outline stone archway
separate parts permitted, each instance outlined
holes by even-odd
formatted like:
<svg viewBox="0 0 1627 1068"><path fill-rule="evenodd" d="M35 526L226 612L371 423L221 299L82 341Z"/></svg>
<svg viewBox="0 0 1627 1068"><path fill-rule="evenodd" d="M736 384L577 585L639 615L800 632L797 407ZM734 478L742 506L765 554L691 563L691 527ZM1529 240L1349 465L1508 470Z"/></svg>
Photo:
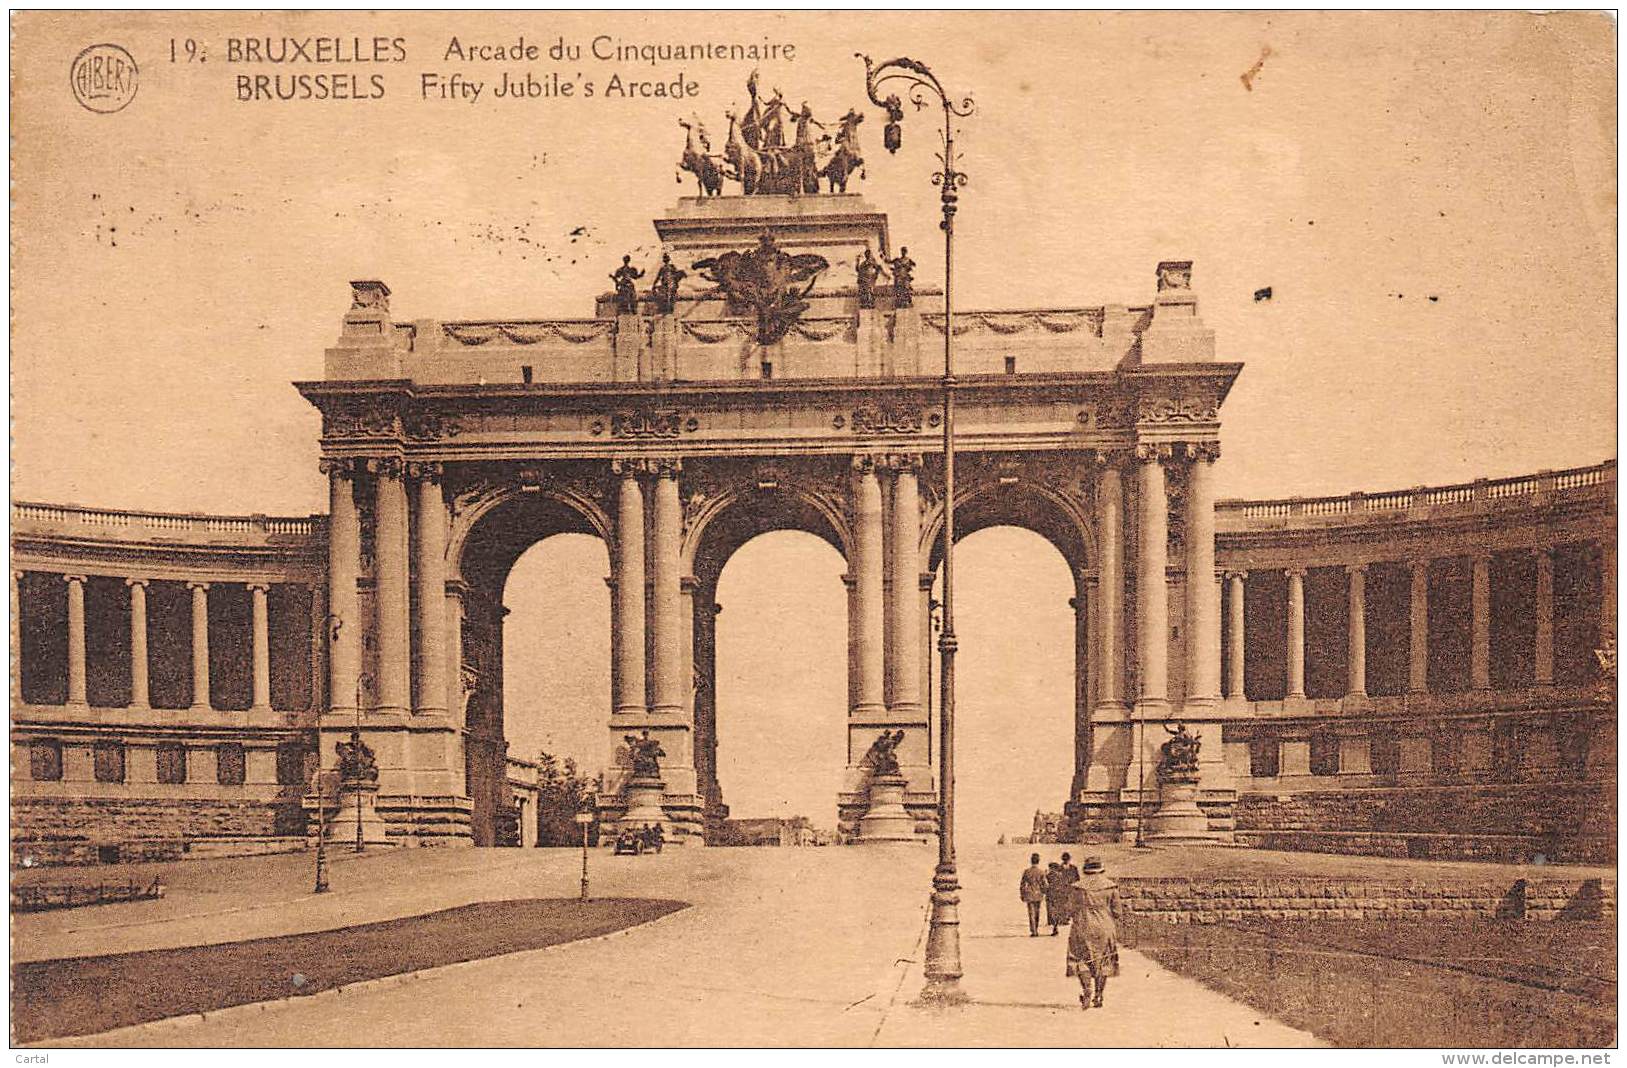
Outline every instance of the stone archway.
<svg viewBox="0 0 1627 1068"><path fill-rule="evenodd" d="M537 543L558 534L589 534L611 544L608 520L599 504L604 490L592 473L564 466L541 473L537 468L486 468L449 473L452 517L449 551L448 613L452 648L455 652L454 691L461 697L453 706L463 745L461 768L463 790L471 805L471 833L475 845L517 844L516 807L507 783L508 746L504 702L504 595L509 575L520 556Z"/></svg>
<svg viewBox="0 0 1627 1068"><path fill-rule="evenodd" d="M717 773L717 590L723 570L739 548L761 535L778 531L800 531L820 538L848 560L851 537L850 523L841 488L845 464L826 460L791 464L775 462L693 464L686 478L684 558L686 597L693 620L691 633L692 699L696 772L703 799L707 841L717 841L720 822L728 816Z"/></svg>
<svg viewBox="0 0 1627 1068"><path fill-rule="evenodd" d="M992 527L1012 527L1035 533L1057 551L1074 579L1069 604L1074 613L1074 665L1073 770L1063 808L1073 805L1084 786L1094 747L1092 712L1101 695L1099 666L1105 659L1095 646L1097 599L1097 510L1098 470L1094 453L1033 455L972 453L957 464L955 535L957 545L969 536ZM944 510L940 495L933 491L922 526L923 589L933 591L942 561Z"/></svg>

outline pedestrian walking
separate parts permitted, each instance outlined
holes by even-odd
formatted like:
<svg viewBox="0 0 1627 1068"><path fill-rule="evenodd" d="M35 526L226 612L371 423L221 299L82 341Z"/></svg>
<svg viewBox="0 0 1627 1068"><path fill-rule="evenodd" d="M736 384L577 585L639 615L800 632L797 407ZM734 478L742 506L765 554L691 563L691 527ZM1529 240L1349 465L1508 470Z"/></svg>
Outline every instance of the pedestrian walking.
<svg viewBox="0 0 1627 1068"><path fill-rule="evenodd" d="M1046 876L1046 921L1052 928L1052 936L1057 935L1059 926L1067 924L1071 883L1067 873L1059 862L1052 861L1049 866Z"/></svg>
<svg viewBox="0 0 1627 1068"><path fill-rule="evenodd" d="M1117 883L1106 876L1102 861L1096 857L1086 857L1080 881L1071 888L1072 925L1067 950L1066 975L1077 978L1081 987L1080 1001L1082 1009L1101 1007L1108 978L1119 975L1117 925L1120 909Z"/></svg>
<svg viewBox="0 0 1627 1068"><path fill-rule="evenodd" d="M1026 907L1030 936L1035 938L1038 934L1041 904L1046 898L1047 874L1040 866L1040 854L1031 854L1031 865L1022 873L1019 889L1019 894Z"/></svg>

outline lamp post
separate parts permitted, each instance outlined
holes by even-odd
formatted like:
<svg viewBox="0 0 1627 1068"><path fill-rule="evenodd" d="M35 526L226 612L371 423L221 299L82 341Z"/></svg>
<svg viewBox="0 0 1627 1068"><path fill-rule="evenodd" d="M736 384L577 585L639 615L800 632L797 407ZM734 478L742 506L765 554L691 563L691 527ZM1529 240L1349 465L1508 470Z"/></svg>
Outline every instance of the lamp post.
<svg viewBox="0 0 1627 1068"><path fill-rule="evenodd" d="M318 769L313 773L312 790L317 799L318 831L315 854L315 880L314 893L324 893L329 891L325 844L326 836L326 789L327 781L321 767L321 733L319 725L317 733L317 747ZM329 656L338 640L343 621L336 614L327 614L324 623L328 638ZM335 780L335 795L337 800L337 784Z"/></svg>
<svg viewBox="0 0 1627 1068"><path fill-rule="evenodd" d="M352 735L352 751L359 759L361 752L361 701L363 686L370 679L367 675L358 673L356 689L355 712ZM364 852L364 837L362 792L359 788L355 790L356 800L355 853L360 854Z"/></svg>
<svg viewBox="0 0 1627 1068"><path fill-rule="evenodd" d="M922 1001L946 1005L966 999L958 984L962 975L958 917L959 887L954 848L954 663L957 646L953 618L954 477L954 400L952 296L953 224L960 189L968 179L958 168L954 142L954 120L970 116L975 108L970 96L955 101L926 64L906 57L893 58L878 65L862 54L855 55L865 62L867 94L871 102L888 113L883 145L892 153L901 146L902 101L896 93L881 97L878 91L892 83L904 91L918 110L936 102L943 112L943 147L937 158L941 166L932 176L932 184L939 186L944 238L944 372L942 377L944 480L943 567L943 623L940 635L939 857L934 876L924 974L926 981Z"/></svg>
<svg viewBox="0 0 1627 1068"><path fill-rule="evenodd" d="M574 820L581 827L582 835L582 859L580 889L580 900L585 902L589 900L588 855L588 842L589 828L593 820L593 815L590 811L582 810L575 814Z"/></svg>

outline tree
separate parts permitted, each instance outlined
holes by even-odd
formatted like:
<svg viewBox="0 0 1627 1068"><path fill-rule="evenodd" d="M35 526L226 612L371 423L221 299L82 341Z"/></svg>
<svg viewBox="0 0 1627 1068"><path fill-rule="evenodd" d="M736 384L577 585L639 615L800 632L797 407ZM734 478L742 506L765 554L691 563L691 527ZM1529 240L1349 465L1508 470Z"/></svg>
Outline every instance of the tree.
<svg viewBox="0 0 1627 1068"><path fill-rule="evenodd" d="M562 762L550 753L544 752L539 755L538 786L538 844L545 846L572 846L581 842L581 828L574 820L578 812L592 809L599 782L582 776L573 758L567 757Z"/></svg>

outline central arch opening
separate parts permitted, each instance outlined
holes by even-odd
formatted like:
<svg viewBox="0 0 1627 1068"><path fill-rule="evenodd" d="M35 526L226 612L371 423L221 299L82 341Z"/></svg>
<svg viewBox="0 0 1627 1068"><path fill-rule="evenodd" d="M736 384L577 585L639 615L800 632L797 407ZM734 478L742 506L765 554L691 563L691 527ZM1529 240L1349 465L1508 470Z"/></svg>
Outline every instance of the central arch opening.
<svg viewBox="0 0 1627 1068"><path fill-rule="evenodd" d="M847 630L843 556L824 539L802 531L782 530L754 536L730 556L718 579L716 628L717 776L733 829L740 832L745 821L807 818L816 831L833 834L846 754Z"/></svg>
<svg viewBox="0 0 1627 1068"><path fill-rule="evenodd" d="M517 777L529 777L535 763L543 776L568 774L567 760L579 777L592 778L606 761L608 746L605 727L610 681L610 594L603 577L609 573L609 557L603 540L589 534L560 534L540 540L521 555L510 572L504 590L503 606L509 610L503 633L503 724L510 768ZM527 831L536 831L522 797L516 799L523 843L557 844L545 826L536 840Z"/></svg>
<svg viewBox="0 0 1627 1068"><path fill-rule="evenodd" d="M1028 529L995 524L957 538L955 607L957 639L956 738L957 842L979 847L1032 834L1036 813L1060 815L1073 778L1075 734L1075 610L1069 605L1076 589L1068 562L1048 539ZM936 648L938 621L935 607L933 661L934 747L940 700L941 661ZM942 570L939 566L934 600L942 600Z"/></svg>

